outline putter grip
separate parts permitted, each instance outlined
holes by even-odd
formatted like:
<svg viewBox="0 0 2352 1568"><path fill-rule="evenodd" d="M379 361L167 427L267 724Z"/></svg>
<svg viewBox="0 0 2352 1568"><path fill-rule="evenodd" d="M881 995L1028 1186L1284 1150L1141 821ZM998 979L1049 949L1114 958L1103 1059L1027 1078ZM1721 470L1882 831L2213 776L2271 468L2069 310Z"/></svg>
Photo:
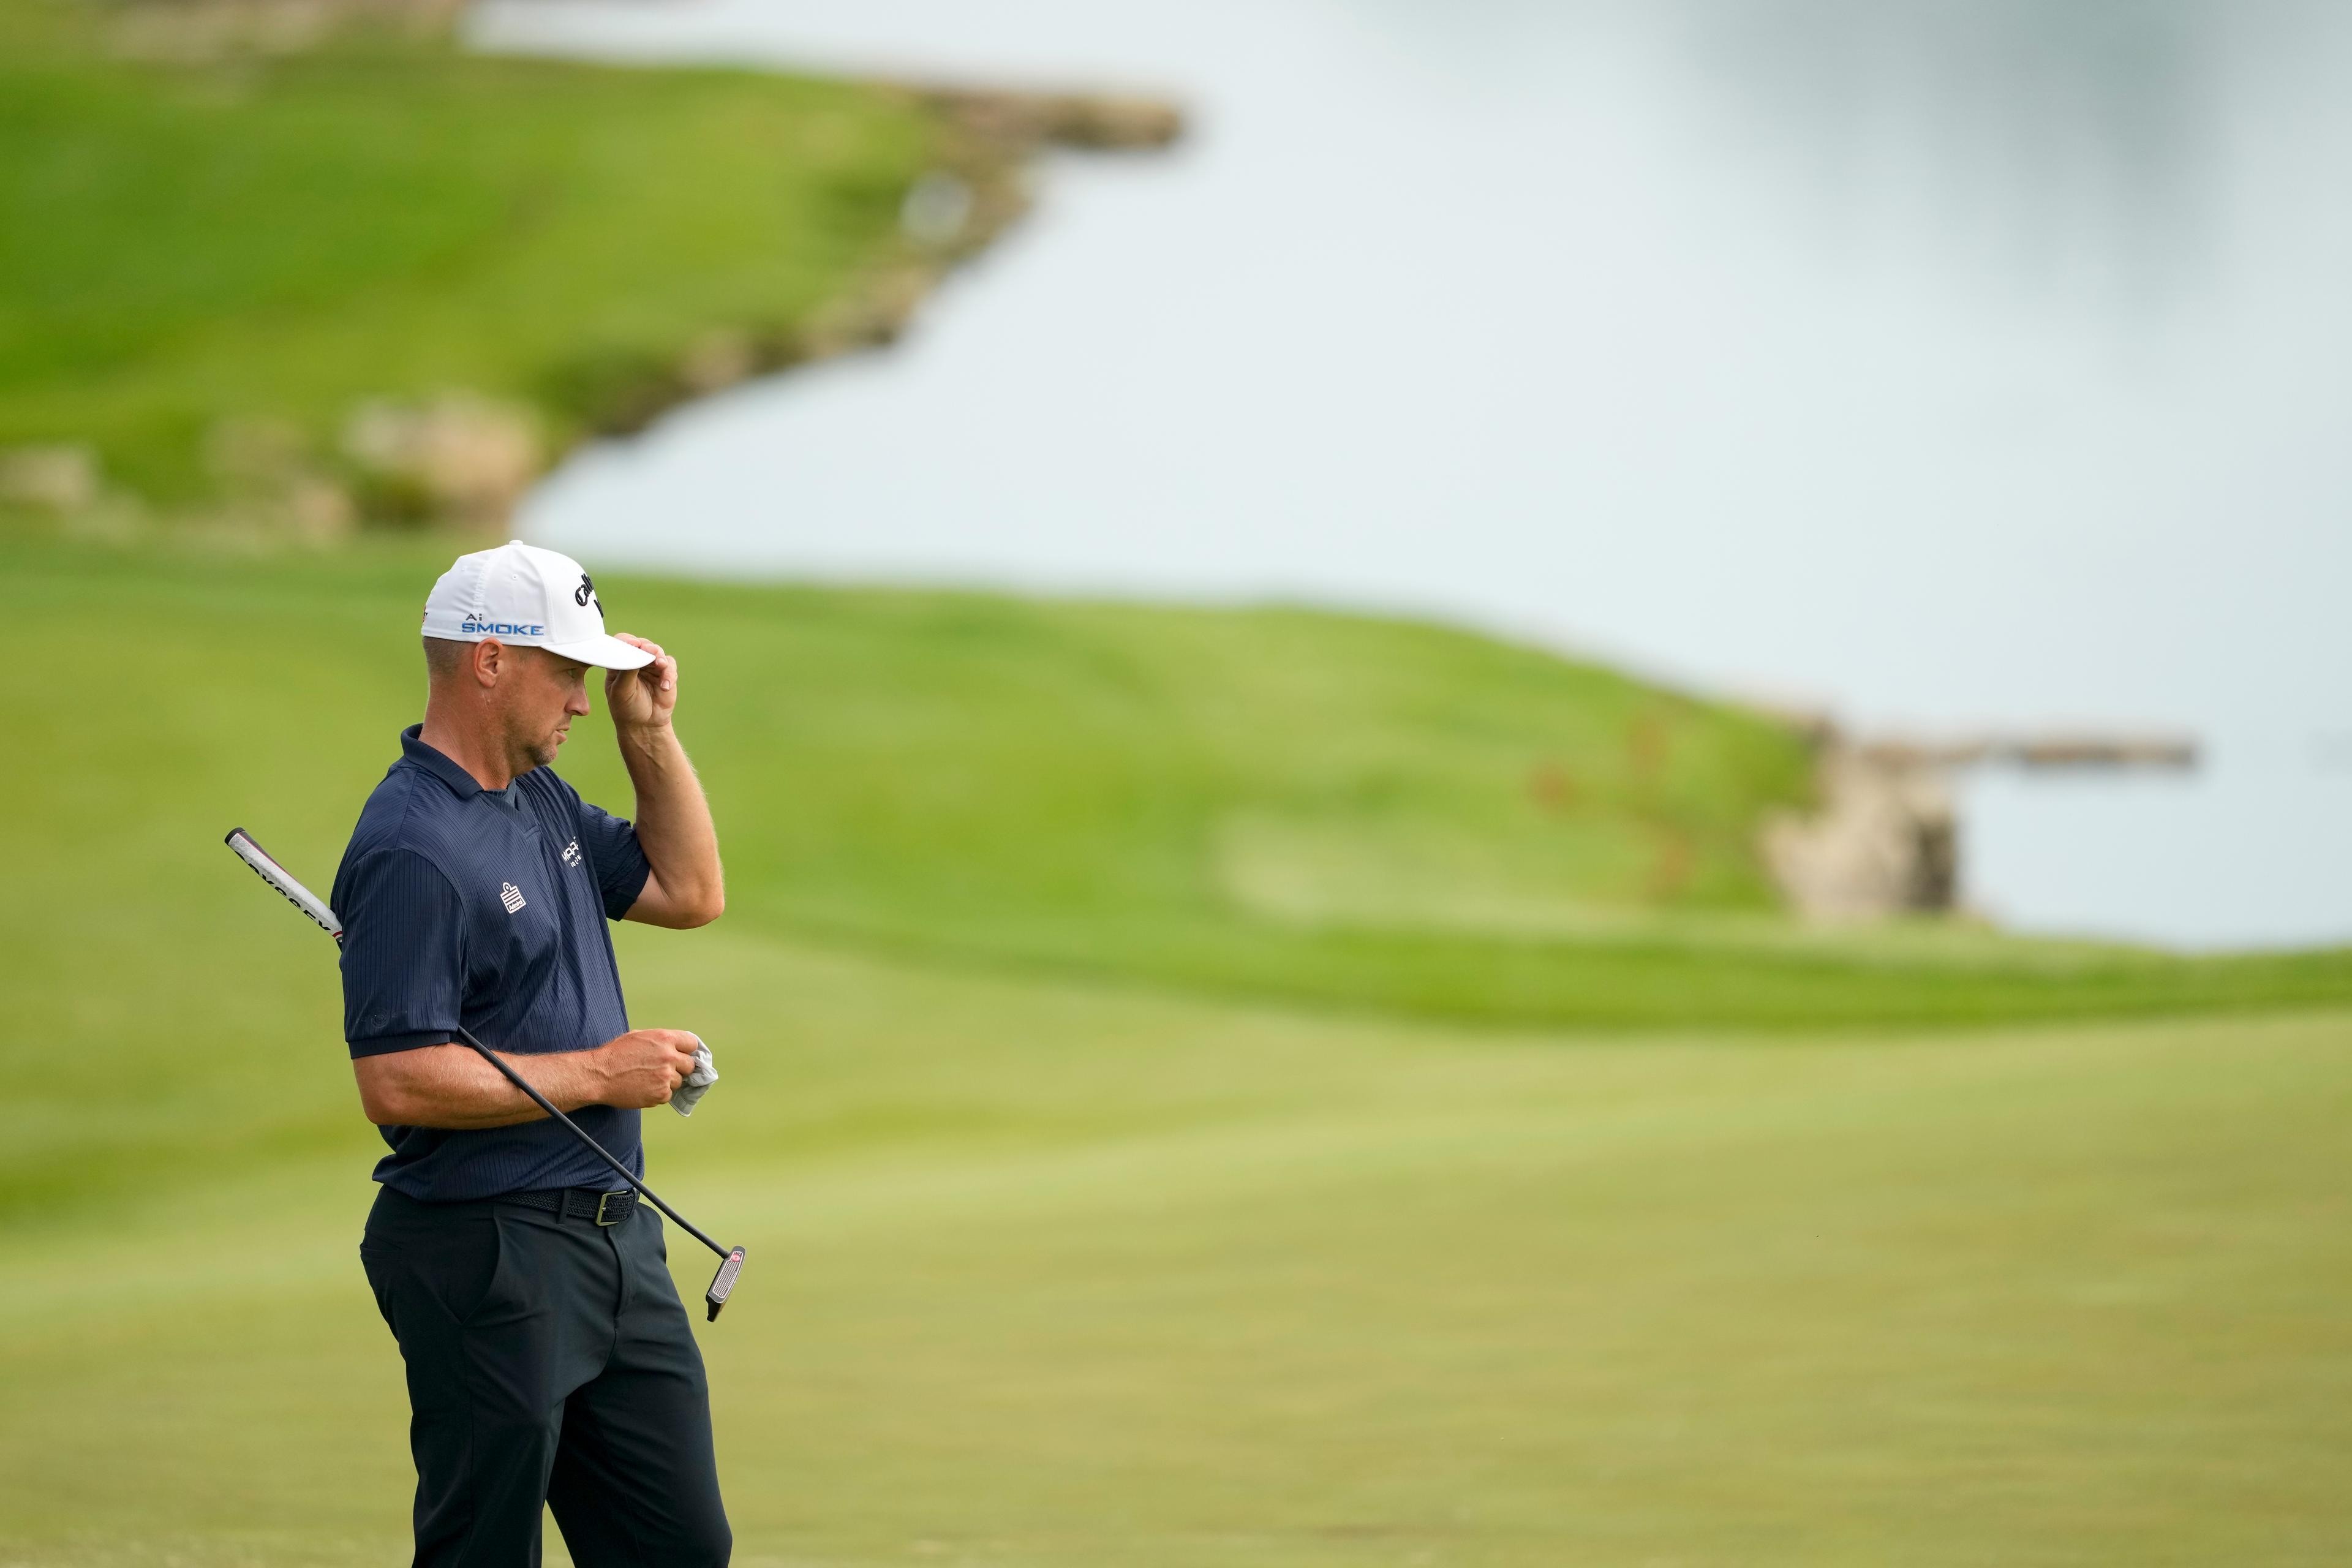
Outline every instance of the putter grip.
<svg viewBox="0 0 2352 1568"><path fill-rule="evenodd" d="M308 889L242 828L236 828L226 836L225 844L254 871L340 943L343 936L343 926L332 910Z"/></svg>

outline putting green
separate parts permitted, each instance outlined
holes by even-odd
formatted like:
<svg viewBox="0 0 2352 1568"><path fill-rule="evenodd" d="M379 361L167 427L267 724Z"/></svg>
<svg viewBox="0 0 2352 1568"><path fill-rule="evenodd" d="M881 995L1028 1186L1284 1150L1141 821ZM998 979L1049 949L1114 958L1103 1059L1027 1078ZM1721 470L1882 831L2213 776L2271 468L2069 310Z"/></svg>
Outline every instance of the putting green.
<svg viewBox="0 0 2352 1568"><path fill-rule="evenodd" d="M704 1339L742 1563L2337 1563L2352 1546L2342 1461L2352 1449L2352 1206L2340 1136L2352 1100L2352 1018L2342 1015L1806 1045L1517 1038L1311 1018L1083 986L961 976L717 932L689 946L650 933L627 944L645 1018L692 1018L722 1043L727 1081L692 1123L657 1118L652 1159L664 1187L754 1259L736 1302ZM368 1134L352 1115L344 1147L218 1186L197 1180L90 1233L18 1233L0 1275L0 1563L362 1563L400 1556L406 1483L397 1363L353 1258ZM698 1287L708 1259L677 1250L682 1284Z"/></svg>

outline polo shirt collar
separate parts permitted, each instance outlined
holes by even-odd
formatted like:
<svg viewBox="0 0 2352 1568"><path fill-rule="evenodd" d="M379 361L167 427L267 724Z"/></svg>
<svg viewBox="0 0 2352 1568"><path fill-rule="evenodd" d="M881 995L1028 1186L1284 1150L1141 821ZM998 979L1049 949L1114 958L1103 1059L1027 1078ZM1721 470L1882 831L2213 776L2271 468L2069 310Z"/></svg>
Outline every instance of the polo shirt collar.
<svg viewBox="0 0 2352 1568"><path fill-rule="evenodd" d="M402 746L404 757L436 777L462 800L487 794L469 773L443 752L421 741L421 723L408 728L402 732Z"/></svg>

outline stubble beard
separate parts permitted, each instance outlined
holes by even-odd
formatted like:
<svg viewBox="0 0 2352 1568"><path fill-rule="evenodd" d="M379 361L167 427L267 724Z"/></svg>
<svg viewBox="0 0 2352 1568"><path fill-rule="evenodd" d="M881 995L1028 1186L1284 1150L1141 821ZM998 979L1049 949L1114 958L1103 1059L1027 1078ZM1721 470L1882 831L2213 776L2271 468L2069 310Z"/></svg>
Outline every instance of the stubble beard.
<svg viewBox="0 0 2352 1568"><path fill-rule="evenodd" d="M505 748L510 768L515 776L551 764L557 757L560 743L553 731L546 728L526 728L517 721L520 716L510 716Z"/></svg>
<svg viewBox="0 0 2352 1568"><path fill-rule="evenodd" d="M568 702L558 698L551 712L545 708L550 695L541 689L541 682L535 679L523 681L512 694L502 715L508 761L515 776L552 764L559 753L563 731L569 721ZM533 664L549 657L541 649L520 647L514 650L520 660ZM535 678L544 672L534 668L528 673Z"/></svg>

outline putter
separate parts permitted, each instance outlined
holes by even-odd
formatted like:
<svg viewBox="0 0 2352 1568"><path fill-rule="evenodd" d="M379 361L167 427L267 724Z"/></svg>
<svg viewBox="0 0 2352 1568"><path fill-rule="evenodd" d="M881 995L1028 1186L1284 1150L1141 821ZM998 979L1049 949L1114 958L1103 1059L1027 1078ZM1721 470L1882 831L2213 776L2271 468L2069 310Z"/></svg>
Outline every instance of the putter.
<svg viewBox="0 0 2352 1568"><path fill-rule="evenodd" d="M670 1206L492 1050L459 1024L452 1031L650 1203L722 1259L707 1292L708 1321L717 1320L743 1268L745 1248L722 1247ZM336 914L271 857L244 829L233 829L224 840L234 853L341 945L344 929Z"/></svg>

